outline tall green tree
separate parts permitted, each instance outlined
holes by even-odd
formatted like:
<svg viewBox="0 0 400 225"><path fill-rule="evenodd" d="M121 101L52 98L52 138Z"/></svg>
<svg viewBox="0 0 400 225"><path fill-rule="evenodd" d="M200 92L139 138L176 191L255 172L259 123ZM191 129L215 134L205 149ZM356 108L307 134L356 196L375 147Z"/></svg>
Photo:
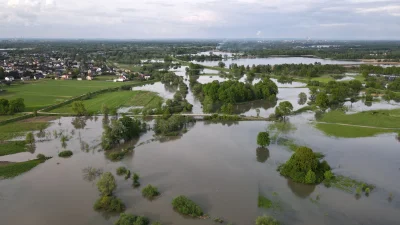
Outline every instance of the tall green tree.
<svg viewBox="0 0 400 225"><path fill-rule="evenodd" d="M275 109L275 115L279 118L283 118L284 122L286 117L286 116L290 115L290 114L293 110L293 106L289 101L285 101L280 103L279 104Z"/></svg>
<svg viewBox="0 0 400 225"><path fill-rule="evenodd" d="M262 147L265 147L269 145L270 144L270 140L269 133L267 132L259 132L259 133L257 137L257 144Z"/></svg>
<svg viewBox="0 0 400 225"><path fill-rule="evenodd" d="M84 104L83 101L74 101L72 104L72 109L75 114L79 116L82 116L87 114L87 112Z"/></svg>

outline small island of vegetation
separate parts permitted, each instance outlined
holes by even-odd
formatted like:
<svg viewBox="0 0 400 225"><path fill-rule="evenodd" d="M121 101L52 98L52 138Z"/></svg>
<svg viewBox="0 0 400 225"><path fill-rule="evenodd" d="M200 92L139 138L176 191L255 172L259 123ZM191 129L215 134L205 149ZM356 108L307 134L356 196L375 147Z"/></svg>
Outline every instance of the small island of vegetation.
<svg viewBox="0 0 400 225"><path fill-rule="evenodd" d="M175 198L174 198L172 202L173 208L181 214L193 217L200 217L204 214L202 209L194 202L185 196L179 196Z"/></svg>

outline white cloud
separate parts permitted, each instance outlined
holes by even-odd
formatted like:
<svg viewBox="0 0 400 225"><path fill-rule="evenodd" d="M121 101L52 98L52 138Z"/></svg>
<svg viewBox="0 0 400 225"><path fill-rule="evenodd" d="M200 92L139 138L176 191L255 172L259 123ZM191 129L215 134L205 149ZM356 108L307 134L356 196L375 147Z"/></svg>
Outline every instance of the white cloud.
<svg viewBox="0 0 400 225"><path fill-rule="evenodd" d="M373 13L386 13L393 16L400 16L400 5L390 5L386 6L379 7L361 8L357 8L356 11L358 13L364 14Z"/></svg>

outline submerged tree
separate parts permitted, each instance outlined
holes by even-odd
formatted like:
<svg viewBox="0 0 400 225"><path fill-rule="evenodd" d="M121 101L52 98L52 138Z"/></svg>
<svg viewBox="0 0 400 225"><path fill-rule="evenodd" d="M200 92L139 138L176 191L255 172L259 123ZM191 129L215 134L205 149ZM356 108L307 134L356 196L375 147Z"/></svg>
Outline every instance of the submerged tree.
<svg viewBox="0 0 400 225"><path fill-rule="evenodd" d="M25 142L31 145L33 145L35 143L35 139L33 134L34 133L31 132L27 133L25 141L27 141Z"/></svg>
<svg viewBox="0 0 400 225"><path fill-rule="evenodd" d="M293 109L293 105L288 101L286 101L279 103L279 104L275 109L275 116L277 116L279 118L283 118L283 121L285 121L286 116L290 115Z"/></svg>
<svg viewBox="0 0 400 225"><path fill-rule="evenodd" d="M330 166L328 165L326 161L320 162L319 161L316 155L310 148L304 147L299 147L287 162L279 167L279 171L283 176L291 178L293 181L301 183L312 184L319 183L323 181L325 172L330 170Z"/></svg>
<svg viewBox="0 0 400 225"><path fill-rule="evenodd" d="M111 196L113 191L115 190L117 185L116 184L114 176L109 172L103 173L97 184L98 189L103 196Z"/></svg>
<svg viewBox="0 0 400 225"><path fill-rule="evenodd" d="M265 147L269 145L270 143L269 133L267 132L259 132L258 136L257 137L257 144L262 147Z"/></svg>

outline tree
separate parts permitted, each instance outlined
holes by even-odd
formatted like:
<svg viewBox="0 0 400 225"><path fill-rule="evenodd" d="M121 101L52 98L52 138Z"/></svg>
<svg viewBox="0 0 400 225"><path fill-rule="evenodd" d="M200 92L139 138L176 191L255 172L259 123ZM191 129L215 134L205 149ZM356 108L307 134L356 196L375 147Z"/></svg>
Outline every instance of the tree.
<svg viewBox="0 0 400 225"><path fill-rule="evenodd" d="M125 213L121 213L120 216L120 217L115 223L115 225L147 225L149 224L149 220L145 217L139 216L134 215Z"/></svg>
<svg viewBox="0 0 400 225"><path fill-rule="evenodd" d="M101 111L104 116L108 116L110 110L109 109L107 105L103 103L102 106Z"/></svg>
<svg viewBox="0 0 400 225"><path fill-rule="evenodd" d="M275 109L275 115L278 117L282 117L284 121L286 116L290 115L293 109L293 105L288 101L286 101L279 103L279 104Z"/></svg>
<svg viewBox="0 0 400 225"><path fill-rule="evenodd" d="M10 101L9 110L9 114L11 114L24 111L25 109L24 99L22 98L18 98Z"/></svg>
<svg viewBox="0 0 400 225"><path fill-rule="evenodd" d="M5 77L5 73L3 68L1 66L0 69L0 80L3 80Z"/></svg>
<svg viewBox="0 0 400 225"><path fill-rule="evenodd" d="M31 145L33 145L35 143L35 139L33 134L34 133L31 132L27 133L25 141L27 141L25 142Z"/></svg>
<svg viewBox="0 0 400 225"><path fill-rule="evenodd" d="M315 104L322 109L327 109L329 106L329 99L327 94L323 92L319 92L321 93L318 93L316 97Z"/></svg>
<svg viewBox="0 0 400 225"><path fill-rule="evenodd" d="M269 133L267 132L259 132L258 136L257 137L257 144L262 147L268 146L270 143Z"/></svg>
<svg viewBox="0 0 400 225"><path fill-rule="evenodd" d="M113 191L116 189L116 184L114 176L109 172L107 172L102 175L97 183L97 185L98 189L103 196L111 196Z"/></svg>
<svg viewBox="0 0 400 225"><path fill-rule="evenodd" d="M224 104L221 108L221 112L225 114L232 114L233 112L233 105L230 103L226 104Z"/></svg>
<svg viewBox="0 0 400 225"><path fill-rule="evenodd" d="M225 63L221 61L218 63L218 65L220 68L224 68L225 67Z"/></svg>
<svg viewBox="0 0 400 225"><path fill-rule="evenodd" d="M269 216L267 216L263 215L265 216L260 216L256 219L256 223L254 224L259 225L280 225L280 222Z"/></svg>
<svg viewBox="0 0 400 225"><path fill-rule="evenodd" d="M82 116L87 114L87 113L84 103L81 101L76 101L72 103L72 109L75 114L79 116Z"/></svg>
<svg viewBox="0 0 400 225"><path fill-rule="evenodd" d="M330 170L330 166L328 165L326 161L320 162L314 152L310 148L304 147L299 147L287 162L278 168L281 174L282 175L290 178L294 181L300 183L304 183L311 184L323 182L324 178L325 172Z"/></svg>
<svg viewBox="0 0 400 225"><path fill-rule="evenodd" d="M126 130L126 129L120 120L112 120L110 126L106 125L103 132L102 136L102 140L101 144L104 150L108 150L110 149L120 142L120 140L124 138Z"/></svg>
<svg viewBox="0 0 400 225"><path fill-rule="evenodd" d="M305 179L305 183L308 184L314 184L316 180L316 176L314 172L310 170L309 170L306 175Z"/></svg>

